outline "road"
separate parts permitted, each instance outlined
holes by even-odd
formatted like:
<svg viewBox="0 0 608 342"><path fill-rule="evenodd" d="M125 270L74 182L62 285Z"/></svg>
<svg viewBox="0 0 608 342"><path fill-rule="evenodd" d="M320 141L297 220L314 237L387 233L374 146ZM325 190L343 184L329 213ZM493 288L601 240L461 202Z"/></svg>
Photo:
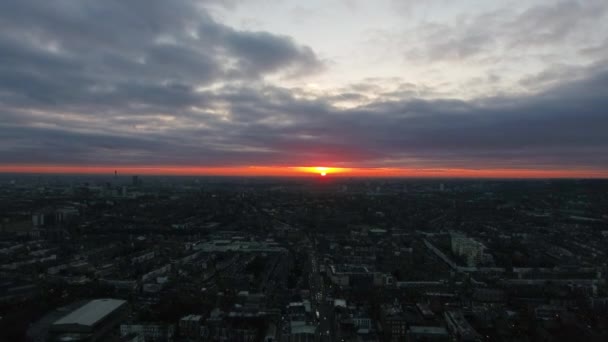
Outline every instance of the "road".
<svg viewBox="0 0 608 342"><path fill-rule="evenodd" d="M335 333L333 324L334 320L333 303L327 303L327 290L322 276L320 273L320 266L315 244L313 244L313 250L311 254L311 272L309 275L309 280L312 303L312 308L318 321L316 341L334 341Z"/></svg>

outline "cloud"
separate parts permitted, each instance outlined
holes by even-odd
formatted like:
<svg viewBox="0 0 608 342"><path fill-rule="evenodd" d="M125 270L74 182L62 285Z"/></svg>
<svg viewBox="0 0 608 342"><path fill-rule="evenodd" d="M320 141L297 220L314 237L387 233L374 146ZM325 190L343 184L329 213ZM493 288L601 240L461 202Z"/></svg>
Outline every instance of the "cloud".
<svg viewBox="0 0 608 342"><path fill-rule="evenodd" d="M593 58L597 58L598 60L607 59L608 59L608 38L607 38L602 42L592 46L586 47L580 50L581 55L589 56Z"/></svg>
<svg viewBox="0 0 608 342"><path fill-rule="evenodd" d="M222 23L210 15L207 7L193 1L67 1L45 2L5 0L0 3L0 158L5 164L80 164L202 166L248 165L319 165L377 167L382 166L464 168L608 168L608 116L604 113L608 103L608 69L603 61L566 69L559 65L528 77L522 84L531 92L455 100L420 82L403 82L401 78L367 79L333 91L319 92L274 85L271 76L295 77L320 70L323 66L312 49L287 36L268 32L239 30ZM434 39L422 50L427 56L465 58L481 54L498 39L487 33L442 36L445 29L438 26L424 31ZM543 19L534 10L517 17L552 20L559 12L551 12ZM487 75L487 82L498 82L502 75ZM557 19L551 32L565 23ZM531 45L537 38L543 35L529 37Z"/></svg>
<svg viewBox="0 0 608 342"><path fill-rule="evenodd" d="M405 56L408 61L461 61L471 59L482 61L489 56L493 57L489 62L496 63L498 58L519 55L524 49L527 55L541 55L549 47L567 48L568 45L573 46L589 44L590 37L595 37L594 32L605 25L608 4L604 1L575 1L543 2L520 11L507 7L479 13L458 15L452 22L440 21L432 21L424 22L405 33L402 42L406 49Z"/></svg>
<svg viewBox="0 0 608 342"><path fill-rule="evenodd" d="M206 96L211 103L223 104L228 119L190 111L181 112L166 129L146 131L132 127L154 120L153 114L134 117L134 126L125 127L110 119L103 119L109 126L102 129L100 121L77 127L73 120L54 115L54 122L47 121L45 126L32 127L21 123L0 126L0 135L7 144L0 151L1 158L8 163L41 162L58 163L109 163L115 165L278 165L325 164L349 166L393 166L485 168L495 167L514 168L608 168L608 158L604 153L608 148L608 119L604 111L608 102L608 69L596 69L584 78L556 86L533 95L484 98L470 101L444 99L422 100L407 98L396 101L375 102L361 107L342 109L333 106L331 97L312 100L298 99L291 90L270 86L245 87L231 86L208 92ZM204 127L195 125L204 121Z"/></svg>
<svg viewBox="0 0 608 342"><path fill-rule="evenodd" d="M276 73L291 77L320 70L323 66L310 47L299 45L289 37L265 32L240 31L215 21L197 1L180 1L144 0L128 1L111 0L100 2L91 0L43 2L27 0L7 0L0 3L0 99L5 103L41 105L91 105L121 106L145 104L191 106L199 100L194 93L197 88L228 80L255 81Z"/></svg>

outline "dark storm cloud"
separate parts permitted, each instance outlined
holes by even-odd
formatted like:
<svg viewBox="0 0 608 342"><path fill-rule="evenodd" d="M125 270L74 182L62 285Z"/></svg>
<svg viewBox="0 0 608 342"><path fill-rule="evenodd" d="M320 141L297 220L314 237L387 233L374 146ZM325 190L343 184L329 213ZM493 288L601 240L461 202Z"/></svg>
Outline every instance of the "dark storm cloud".
<svg viewBox="0 0 608 342"><path fill-rule="evenodd" d="M321 63L310 48L298 45L288 37L262 32L238 31L215 21L196 1L139 0L135 1L54 1L6 0L0 4L0 101L25 105L29 99L33 105L67 105L94 104L112 106L154 102L188 106L197 101L193 97L194 88L227 79L258 79L269 73L282 72L290 75L315 71L321 68Z"/></svg>
<svg viewBox="0 0 608 342"><path fill-rule="evenodd" d="M286 36L262 32L240 31L219 22L193 1L7 1L0 2L0 162L6 164L40 163L136 165L294 165L337 164L351 166L450 167L484 168L489 167L608 168L608 114L608 69L605 63L529 76L529 83L536 93L467 100L416 98L422 94L434 94L434 90L415 84L401 83L394 91L383 92L385 82L369 79L336 92L311 99L305 90L272 86L263 78L271 74L290 78L319 70L323 66L312 50ZM485 48L486 36L478 35L463 44L457 55L467 56ZM367 104L345 110L335 104L360 101ZM383 96L371 101L377 91Z"/></svg>

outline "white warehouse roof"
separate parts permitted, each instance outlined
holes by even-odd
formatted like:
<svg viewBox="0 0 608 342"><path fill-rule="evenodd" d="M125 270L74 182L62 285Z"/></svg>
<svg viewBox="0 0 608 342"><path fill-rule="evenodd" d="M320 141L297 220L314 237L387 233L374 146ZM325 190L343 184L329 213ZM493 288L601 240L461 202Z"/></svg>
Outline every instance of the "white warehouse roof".
<svg viewBox="0 0 608 342"><path fill-rule="evenodd" d="M53 325L77 325L92 326L125 304L126 300L112 299L97 299L89 301L89 302L53 323Z"/></svg>

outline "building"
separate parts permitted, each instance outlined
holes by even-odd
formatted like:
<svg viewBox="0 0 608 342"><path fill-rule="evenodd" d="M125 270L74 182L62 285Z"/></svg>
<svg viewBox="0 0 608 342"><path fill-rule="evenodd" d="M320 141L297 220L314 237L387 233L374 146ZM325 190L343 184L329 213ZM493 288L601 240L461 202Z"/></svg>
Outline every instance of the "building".
<svg viewBox="0 0 608 342"><path fill-rule="evenodd" d="M156 254L155 251L145 251L131 258L131 264L136 264L155 259Z"/></svg>
<svg viewBox="0 0 608 342"><path fill-rule="evenodd" d="M201 315L189 315L180 319L179 324L179 332L181 336L186 337L193 339L197 339L201 337L201 330L203 319Z"/></svg>
<svg viewBox="0 0 608 342"><path fill-rule="evenodd" d="M337 265L329 265L329 272L328 276L333 283L339 286L349 287L370 288L374 286L382 286L386 281L384 275L380 272L372 270L367 266L354 265L350 264L341 264Z"/></svg>
<svg viewBox="0 0 608 342"><path fill-rule="evenodd" d="M407 332L406 341L411 342L416 342L420 341L431 342L450 341L449 335L447 330L443 327L429 326L410 326Z"/></svg>
<svg viewBox="0 0 608 342"><path fill-rule="evenodd" d="M54 208L46 208L42 210L32 213L32 223L33 227L46 227L58 225L63 223L68 222L78 216L79 216L79 212L77 208L70 206L64 206L66 207Z"/></svg>
<svg viewBox="0 0 608 342"><path fill-rule="evenodd" d="M141 337L146 341L155 342L168 342L173 341L175 331L175 327L174 325L147 323L141 323L139 324L124 324L120 326L120 332L121 336L126 336L132 334L136 334Z"/></svg>
<svg viewBox="0 0 608 342"><path fill-rule="evenodd" d="M430 308L429 304L423 303L418 303L417 302L416 307L424 319L425 319L429 320L434 318L435 316L433 312Z"/></svg>
<svg viewBox="0 0 608 342"><path fill-rule="evenodd" d="M196 251L201 251L205 253L230 253L234 252L243 253L287 253L287 249L279 246L276 243L263 241L242 241L234 239L232 240L216 239L210 241L194 244L191 248Z"/></svg>
<svg viewBox="0 0 608 342"><path fill-rule="evenodd" d="M309 342L315 341L316 335L316 326L308 324L303 324L293 325L293 323L290 327L290 333L288 341L291 342L306 342L311 341Z"/></svg>
<svg viewBox="0 0 608 342"><path fill-rule="evenodd" d="M562 307L553 305L541 305L534 309L534 315L536 319L541 320L555 320L559 319L563 315L566 310Z"/></svg>
<svg viewBox="0 0 608 342"><path fill-rule="evenodd" d="M262 310L246 305L235 304L230 312L223 312L217 308L212 311L203 328L201 329L204 341L234 341L249 342L260 341L267 334L269 326L272 320L280 315L274 310Z"/></svg>
<svg viewBox="0 0 608 342"><path fill-rule="evenodd" d="M407 329L407 320L401 305L397 300L392 304L386 304L381 307L381 323L386 339L392 341L401 341L405 338Z"/></svg>
<svg viewBox="0 0 608 342"><path fill-rule="evenodd" d="M368 314L363 312L355 312L357 313L353 314L352 320L355 328L357 329L357 333L369 333L372 329L372 321Z"/></svg>
<svg viewBox="0 0 608 342"><path fill-rule="evenodd" d="M272 323L268 325L264 339L264 342L274 342L278 340L277 337L277 328L276 324Z"/></svg>
<svg viewBox="0 0 608 342"><path fill-rule="evenodd" d="M449 330L453 335L457 341L481 341L480 336L469 323L463 315L462 311L458 310L447 310L444 314L447 326Z"/></svg>
<svg viewBox="0 0 608 342"><path fill-rule="evenodd" d="M102 341L106 335L122 321L126 315L128 310L126 301L117 299L97 299L92 300L53 323L50 328L49 335L51 341L85 341L89 342L96 341Z"/></svg>
<svg viewBox="0 0 608 342"><path fill-rule="evenodd" d="M462 234L458 233L451 233L451 248L453 253L464 258L468 267L474 267L484 263L488 263L492 261L492 256L488 253L487 253L485 245L480 242L473 239L469 238Z"/></svg>
<svg viewBox="0 0 608 342"><path fill-rule="evenodd" d="M143 337L137 334L133 333L123 336L121 336L119 340L116 342L146 342Z"/></svg>

